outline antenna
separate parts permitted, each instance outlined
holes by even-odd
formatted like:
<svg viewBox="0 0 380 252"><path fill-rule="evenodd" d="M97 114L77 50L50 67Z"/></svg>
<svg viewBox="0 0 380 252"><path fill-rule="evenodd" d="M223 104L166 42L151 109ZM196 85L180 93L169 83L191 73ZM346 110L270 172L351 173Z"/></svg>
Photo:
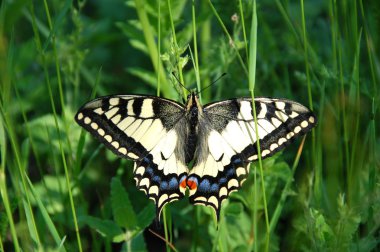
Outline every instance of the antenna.
<svg viewBox="0 0 380 252"><path fill-rule="evenodd" d="M179 84L190 93L191 93L191 91L183 85L177 77L173 71L172 74Z"/></svg>
<svg viewBox="0 0 380 252"><path fill-rule="evenodd" d="M202 91L208 88L214 84L226 75L228 74L226 73L224 73L216 79L210 84L207 86L203 88L199 91L195 94L198 94L202 92Z"/></svg>

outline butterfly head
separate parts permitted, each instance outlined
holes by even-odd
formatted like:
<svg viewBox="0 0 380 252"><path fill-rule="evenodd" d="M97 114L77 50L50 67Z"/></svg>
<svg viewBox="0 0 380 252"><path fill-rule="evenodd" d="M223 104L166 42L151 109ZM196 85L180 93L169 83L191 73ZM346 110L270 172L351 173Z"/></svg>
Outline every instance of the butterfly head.
<svg viewBox="0 0 380 252"><path fill-rule="evenodd" d="M202 107L200 103L198 94L194 91L193 91L188 94L186 104L187 111L190 111L194 109L192 108L197 108L198 111L201 111L202 109Z"/></svg>

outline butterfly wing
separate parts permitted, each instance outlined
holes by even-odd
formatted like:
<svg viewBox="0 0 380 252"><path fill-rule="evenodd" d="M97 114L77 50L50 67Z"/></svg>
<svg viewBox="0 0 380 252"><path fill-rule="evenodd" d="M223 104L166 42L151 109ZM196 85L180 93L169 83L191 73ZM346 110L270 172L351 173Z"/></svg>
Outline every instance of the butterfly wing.
<svg viewBox="0 0 380 252"><path fill-rule="evenodd" d="M258 159L257 142L252 107L252 101L249 97L213 103L206 105L203 110L203 115L199 121L199 133L202 137L196 152L194 165L188 177L188 181L194 182L197 186L190 190L190 203L211 206L215 210L218 217L222 201L227 198L230 193L241 187L249 171L249 163ZM309 109L298 103L288 100L280 99L258 98L255 101L261 157L266 158L271 156L289 144L295 137L307 133L316 123L316 117Z"/></svg>
<svg viewBox="0 0 380 252"><path fill-rule="evenodd" d="M80 109L75 117L76 122L96 137L111 150L119 156L135 161L134 171L134 177L137 187L155 202L158 215L165 204L181 198L184 194L179 189L179 181L188 174L188 169L184 162L183 144L185 119L184 120L185 109L182 105L170 100L148 96L126 95L118 95L98 98L86 104Z"/></svg>

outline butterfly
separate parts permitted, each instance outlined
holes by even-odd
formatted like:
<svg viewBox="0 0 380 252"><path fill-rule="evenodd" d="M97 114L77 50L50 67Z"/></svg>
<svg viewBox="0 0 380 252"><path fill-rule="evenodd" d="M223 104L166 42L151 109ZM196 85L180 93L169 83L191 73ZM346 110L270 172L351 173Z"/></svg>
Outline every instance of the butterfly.
<svg viewBox="0 0 380 252"><path fill-rule="evenodd" d="M256 98L254 102L257 118L257 134L253 115L252 98L237 98L212 103L202 106L196 93L191 91L185 104L155 96L139 95L117 95L101 97L87 103L80 108L75 117L77 123L97 138L108 148L120 157L129 159L134 161L133 173L136 186L154 201L158 218L165 204L183 198L188 189L190 203L209 206L214 208L218 220L222 203L232 192L238 190L243 184L249 172L250 163L258 159L259 154L256 143L258 134L262 160L283 149L298 136L308 133L316 125L317 119L313 112L299 103L284 99Z"/></svg>

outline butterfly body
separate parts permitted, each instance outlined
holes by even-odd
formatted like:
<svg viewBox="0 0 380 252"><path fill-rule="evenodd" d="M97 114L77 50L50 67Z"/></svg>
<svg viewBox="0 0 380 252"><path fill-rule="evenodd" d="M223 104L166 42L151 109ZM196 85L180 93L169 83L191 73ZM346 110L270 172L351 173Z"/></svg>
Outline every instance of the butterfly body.
<svg viewBox="0 0 380 252"><path fill-rule="evenodd" d="M252 98L238 98L212 103L202 106L196 94L191 92L185 105L170 100L152 96L132 95L117 95L98 98L84 105L78 112L75 118L78 123L96 137L117 155L135 161L133 172L137 187L155 202L158 216L165 204L182 198L188 189L190 203L211 206L219 217L221 203L234 191L241 187L249 172L249 164L258 159L257 141L256 137L258 134L262 159L269 157L290 143L296 136L304 134L316 125L316 116L301 104L289 100L281 99L256 98L254 103L256 109L258 130L257 135L253 117ZM191 170L188 165L192 164Z"/></svg>
<svg viewBox="0 0 380 252"><path fill-rule="evenodd" d="M202 111L199 101L197 96L193 94L190 94L187 100L186 109L186 125L187 130L186 141L186 152L185 163L188 164L192 161L194 156L195 150L197 146L198 140L198 130L199 126L198 124L199 120L199 116Z"/></svg>

